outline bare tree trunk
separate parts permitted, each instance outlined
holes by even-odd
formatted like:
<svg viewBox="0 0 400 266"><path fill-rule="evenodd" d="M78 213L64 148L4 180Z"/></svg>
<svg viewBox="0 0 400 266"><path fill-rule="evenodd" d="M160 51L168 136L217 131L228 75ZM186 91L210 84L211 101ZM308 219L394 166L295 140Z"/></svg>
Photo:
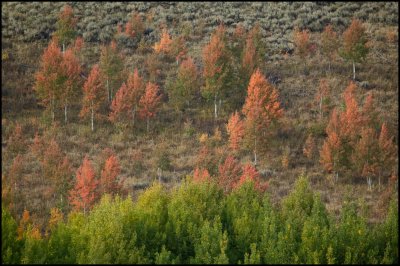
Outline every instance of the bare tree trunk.
<svg viewBox="0 0 400 266"><path fill-rule="evenodd" d="M54 99L54 95L52 98L51 108L52 110L52 122L54 122L55 118L55 111L54 108L55 110L54 104L55 106Z"/></svg>
<svg viewBox="0 0 400 266"><path fill-rule="evenodd" d="M353 80L355 80L356 76L356 72L354 59L352 62L353 66Z"/></svg>
<svg viewBox="0 0 400 266"><path fill-rule="evenodd" d="M132 109L132 126L134 126L135 122L135 115L137 107L135 104L133 111Z"/></svg>
<svg viewBox="0 0 400 266"><path fill-rule="evenodd" d="M331 63L329 59L328 64L328 71L330 74L331 70Z"/></svg>
<svg viewBox="0 0 400 266"><path fill-rule="evenodd" d="M109 83L109 79L107 78L106 82L106 86L108 95L107 100L108 98L108 102L110 102L110 96Z"/></svg>
<svg viewBox="0 0 400 266"><path fill-rule="evenodd" d="M320 110L320 120L321 122L323 117L322 108L322 99L323 99L321 95L319 106Z"/></svg>
<svg viewBox="0 0 400 266"><path fill-rule="evenodd" d="M214 102L214 117L216 121L217 118L217 96L215 93Z"/></svg>
<svg viewBox="0 0 400 266"><path fill-rule="evenodd" d="M64 115L65 113L65 124L67 124L67 102L65 105Z"/></svg>
<svg viewBox="0 0 400 266"><path fill-rule="evenodd" d="M147 133L149 133L149 117L147 117Z"/></svg>
<svg viewBox="0 0 400 266"><path fill-rule="evenodd" d="M256 167L257 163L257 156L256 149L257 141L256 143L256 138L255 136L254 143L254 164Z"/></svg>
<svg viewBox="0 0 400 266"><path fill-rule="evenodd" d="M62 52L64 55L65 49L65 43L63 43L62 46L63 47Z"/></svg>
<svg viewBox="0 0 400 266"><path fill-rule="evenodd" d="M94 130L94 112L93 107L92 105L91 112L91 129L93 133Z"/></svg>

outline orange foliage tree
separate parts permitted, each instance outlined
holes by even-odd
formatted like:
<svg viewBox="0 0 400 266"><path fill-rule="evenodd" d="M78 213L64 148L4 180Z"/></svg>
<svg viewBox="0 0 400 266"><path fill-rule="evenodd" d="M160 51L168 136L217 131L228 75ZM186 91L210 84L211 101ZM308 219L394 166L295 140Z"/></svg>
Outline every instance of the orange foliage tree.
<svg viewBox="0 0 400 266"><path fill-rule="evenodd" d="M210 99L213 95L214 101L214 116L215 120L218 117L217 102L223 91L224 86L224 82L227 74L227 52L225 42L225 29L223 25L219 25L215 32L211 35L211 39L209 43L204 46L202 55L204 67L203 72L203 76L205 80L205 86L202 91L203 96Z"/></svg>
<svg viewBox="0 0 400 266"><path fill-rule="evenodd" d="M82 108L80 114L81 117L87 117L90 111L91 122L91 126L92 132L94 129L94 117L100 109L101 106L104 101L106 96L104 92L103 87L102 79L100 75L99 67L96 63L93 67L88 78L85 83L83 88L83 92L84 96L83 97Z"/></svg>
<svg viewBox="0 0 400 266"><path fill-rule="evenodd" d="M240 119L240 114L236 111L235 113L231 115L226 126L229 137L229 147L234 151L240 150L239 149L241 144L244 136L244 124L243 120Z"/></svg>
<svg viewBox="0 0 400 266"><path fill-rule="evenodd" d="M356 86L352 81L345 90L343 94L344 102L344 108L340 113L336 107L333 111L331 117L326 129L327 137L324 142L320 154L320 161L326 170L329 172L333 171L337 177L339 172L346 171L351 174L366 177L369 189L371 189L373 179L377 177L379 184L382 176L389 176L395 164L395 153L396 147L392 140L388 135L386 124L382 124L381 131L378 137L376 126L378 120L378 116L374 107L372 94L368 95L362 108L359 107L355 97Z"/></svg>
<svg viewBox="0 0 400 266"><path fill-rule="evenodd" d="M312 50L313 45L312 47L310 40L309 31L307 30L303 30L301 31L297 28L295 28L294 34L294 38L295 50L296 52L304 63L305 67L306 65L306 59L310 54Z"/></svg>
<svg viewBox="0 0 400 266"><path fill-rule="evenodd" d="M147 133L149 130L149 119L155 116L157 112L161 102L161 95L159 95L159 89L158 85L154 84L155 83L148 82L146 86L145 91L139 102L140 112L140 117L147 120Z"/></svg>
<svg viewBox="0 0 400 266"><path fill-rule="evenodd" d="M120 118L121 115L124 115L131 119L132 119L132 126L135 122L135 116L139 103L139 101L142 96L144 92L144 82L142 77L140 77L139 73L137 68L135 68L133 73L129 74L126 86L124 82L121 87L118 91L111 105L111 112L109 116L110 120L114 122L115 121Z"/></svg>
<svg viewBox="0 0 400 266"><path fill-rule="evenodd" d="M242 111L245 116L245 138L247 138L254 151L254 163L257 164L257 143L260 137L267 135L267 130L270 126L273 123L283 116L283 110L280 106L278 91L267 81L258 68L250 78L250 82L247 91L247 96Z"/></svg>
<svg viewBox="0 0 400 266"><path fill-rule="evenodd" d="M95 177L95 173L90 161L87 155L86 155L81 166L78 169L76 173L76 179L74 188L70 190L69 194L70 194L69 198L70 202L74 207L75 209L82 210L83 208L84 213L92 207L94 203L97 198L96 191L98 184L98 182Z"/></svg>
<svg viewBox="0 0 400 266"><path fill-rule="evenodd" d="M162 31L160 42L156 42L153 47L156 53L160 53L169 54L171 50L172 39L171 38L166 28L165 27Z"/></svg>

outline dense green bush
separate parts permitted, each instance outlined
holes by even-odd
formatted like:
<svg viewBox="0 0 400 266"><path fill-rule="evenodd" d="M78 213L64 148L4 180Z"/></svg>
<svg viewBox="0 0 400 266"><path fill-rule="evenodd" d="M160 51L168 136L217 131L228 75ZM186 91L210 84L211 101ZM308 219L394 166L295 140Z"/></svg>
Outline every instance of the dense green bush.
<svg viewBox="0 0 400 266"><path fill-rule="evenodd" d="M359 212L356 204L350 201L345 203L338 222L326 209L318 194L312 192L306 176L301 176L296 183L294 189L282 202L282 206L276 208L270 203L268 194L262 194L255 189L250 180L226 196L217 185L211 182L195 183L188 178L180 186L167 191L157 182L147 189L135 202L129 197L125 199L104 196L98 205L86 216L81 213L71 212L65 223L61 221L43 238L31 233L32 228L28 227L21 240L17 240L17 224L6 209L2 207L2 263L177 263L269 263L345 264L392 263L398 263L398 210L396 201L392 200L387 217L382 224L368 225L365 218Z"/></svg>

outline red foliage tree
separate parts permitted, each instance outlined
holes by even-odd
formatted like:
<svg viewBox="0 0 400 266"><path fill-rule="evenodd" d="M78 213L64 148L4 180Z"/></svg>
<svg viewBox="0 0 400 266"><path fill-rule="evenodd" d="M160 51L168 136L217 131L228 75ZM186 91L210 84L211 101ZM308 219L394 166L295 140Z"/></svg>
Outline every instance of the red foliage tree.
<svg viewBox="0 0 400 266"><path fill-rule="evenodd" d="M127 81L128 95L129 102L131 103L130 107L131 111L132 122L133 126L135 121L135 116L139 103L140 99L142 96L144 92L145 86L145 84L142 77L140 77L139 73L137 68L135 68L133 73L130 73L130 74Z"/></svg>
<svg viewBox="0 0 400 266"><path fill-rule="evenodd" d="M233 151L237 151L240 147L240 145L243 139L244 133L244 123L240 118L240 114L236 111L235 113L231 115L226 126L228 134L229 134L229 146Z"/></svg>
<svg viewBox="0 0 400 266"><path fill-rule="evenodd" d="M86 117L90 112L91 120L91 126L92 132L94 129L94 118L95 114L99 111L102 104L105 100L105 93L104 93L102 80L100 74L99 67L96 63L93 67L87 80L84 85L83 90L84 95L83 100L82 108L80 114L81 117Z"/></svg>
<svg viewBox="0 0 400 266"><path fill-rule="evenodd" d="M354 82L350 82L350 83L343 93L343 95L345 106L345 111L340 114L340 118L341 130L340 135L346 139L353 144L357 137L359 133L362 126L363 118L358 106L358 104L355 98L355 91L357 87Z"/></svg>
<svg viewBox="0 0 400 266"><path fill-rule="evenodd" d="M50 111L52 115L52 120L54 121L55 114L55 110L57 103L60 99L63 80L61 78L61 65L63 58L61 51L58 46L58 40L55 38L53 38L44 52L40 64L40 69L35 75L35 82L34 89L38 98L40 99L40 104L46 107L46 110Z"/></svg>
<svg viewBox="0 0 400 266"><path fill-rule="evenodd" d="M147 133L149 130L149 119L155 116L158 110L159 106L161 102L161 97L159 94L159 89L158 85L154 84L155 83L148 82L146 86L144 95L140 98L139 104L140 108L140 117L147 120Z"/></svg>
<svg viewBox="0 0 400 266"><path fill-rule="evenodd" d="M203 169L196 167L194 171L193 177L193 181L199 183L206 182L210 182L211 180L210 174L209 173L207 169Z"/></svg>
<svg viewBox="0 0 400 266"><path fill-rule="evenodd" d="M246 137L251 140L250 144L253 148L255 158L254 161L256 165L257 159L256 149L257 147L257 140L262 134L266 134L267 130L271 124L279 119L283 114L283 110L280 106L278 91L273 87L268 82L259 70L257 69L250 78L250 82L247 91L247 96L242 111L245 116L245 123Z"/></svg>
<svg viewBox="0 0 400 266"><path fill-rule="evenodd" d="M106 161L104 167L104 168L101 172L101 177L99 181L99 186L101 194L107 193L112 194L119 194L122 190L123 184L123 180L120 182L118 182L117 178L120 172L120 167L119 162L116 156L115 155L111 155Z"/></svg>
<svg viewBox="0 0 400 266"><path fill-rule="evenodd" d="M123 83L117 92L113 100L112 99L111 108L110 106L111 111L109 115L109 118L111 122L116 122L116 121L121 119L122 116L127 114L127 112L130 108L131 103L129 102L128 95L128 91L127 87L125 83Z"/></svg>
<svg viewBox="0 0 400 266"><path fill-rule="evenodd" d="M234 184L237 183L240 177L241 173L241 167L240 163L231 156L228 156L225 160L225 162L218 167L219 173L218 180L218 184L224 191L226 193L230 192L233 188Z"/></svg>
<svg viewBox="0 0 400 266"><path fill-rule="evenodd" d="M327 137L324 142L322 148L320 152L320 157L321 157L320 161L326 171L330 172L333 171L337 172L339 165L339 157L342 153L341 146L341 141L339 137L340 128L338 114L335 107L332 113L331 118L326 129Z"/></svg>
<svg viewBox="0 0 400 266"><path fill-rule="evenodd" d="M70 194L69 198L70 202L74 207L75 209L82 210L83 208L84 213L92 207L96 199L96 191L98 184L98 182L95 177L95 173L90 161L87 155L86 155L81 166L78 169L76 173L76 180L74 188L70 190L69 194Z"/></svg>
<svg viewBox="0 0 400 266"><path fill-rule="evenodd" d="M263 182L260 181L260 176L258 172L255 167L252 164L248 163L243 166L242 171L242 175L241 175L239 180L234 186L235 189L239 188L242 184L249 180L253 182L255 189L261 192L264 192L268 187L268 183L267 181Z"/></svg>

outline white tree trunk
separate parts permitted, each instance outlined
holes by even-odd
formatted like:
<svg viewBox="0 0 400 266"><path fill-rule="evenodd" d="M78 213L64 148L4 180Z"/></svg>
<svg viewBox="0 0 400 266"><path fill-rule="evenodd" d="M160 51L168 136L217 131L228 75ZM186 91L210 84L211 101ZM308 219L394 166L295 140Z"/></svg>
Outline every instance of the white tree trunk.
<svg viewBox="0 0 400 266"><path fill-rule="evenodd" d="M92 106L91 111L91 129L93 133L94 130L94 111Z"/></svg>
<svg viewBox="0 0 400 266"><path fill-rule="evenodd" d="M354 81L356 77L355 74L356 76L355 72L356 74L355 64L354 60L352 61L353 65L353 79Z"/></svg>
<svg viewBox="0 0 400 266"><path fill-rule="evenodd" d="M110 101L110 95L109 84L109 80L108 77L106 81L107 92L108 94L108 98L107 96L109 103Z"/></svg>
<svg viewBox="0 0 400 266"><path fill-rule="evenodd" d="M321 96L319 105L320 111L320 120L322 121L323 116L322 109L322 101L323 99L321 94Z"/></svg>
<svg viewBox="0 0 400 266"><path fill-rule="evenodd" d="M149 133L149 117L147 117L147 133Z"/></svg>
<svg viewBox="0 0 400 266"><path fill-rule="evenodd" d="M67 123L67 104L65 104L65 108L64 112L65 116L65 123Z"/></svg>
<svg viewBox="0 0 400 266"><path fill-rule="evenodd" d="M64 55L65 49L65 43L63 43L62 46L63 47L62 52Z"/></svg>
<svg viewBox="0 0 400 266"><path fill-rule="evenodd" d="M217 96L215 93L214 102L214 118L217 119Z"/></svg>
<svg viewBox="0 0 400 266"><path fill-rule="evenodd" d="M256 143L256 138L255 136L254 143L255 143L254 146L254 164L256 167L257 163L257 156L256 149L257 141Z"/></svg>

